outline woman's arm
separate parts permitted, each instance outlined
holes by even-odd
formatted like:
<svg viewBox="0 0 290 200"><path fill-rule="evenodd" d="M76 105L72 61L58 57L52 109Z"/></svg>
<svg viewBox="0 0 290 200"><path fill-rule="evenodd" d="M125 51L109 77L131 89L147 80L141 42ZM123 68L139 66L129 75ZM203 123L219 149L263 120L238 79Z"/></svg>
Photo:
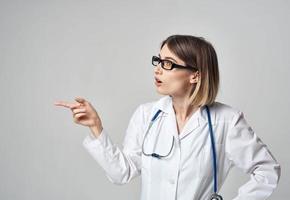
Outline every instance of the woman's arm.
<svg viewBox="0 0 290 200"><path fill-rule="evenodd" d="M255 133L246 121L242 112L238 112L238 114L234 117L230 128L227 136L226 147L226 151L230 159L234 165L242 169L246 173L250 174L250 180L245 184L240 187L238 194L234 199L235 200L249 199L254 200L263 200L270 196L275 188L276 188L279 181L281 170L280 166L271 153L267 147Z"/></svg>
<svg viewBox="0 0 290 200"><path fill-rule="evenodd" d="M105 171L106 175L110 181L116 184L124 184L129 182L133 178L140 174L141 166L141 154L142 138L144 122L142 105L140 105L135 111L130 120L123 143L123 147L122 151L117 145L115 145L104 128L102 130L98 137L95 137L93 133L92 133L85 138L83 142L83 146Z"/></svg>

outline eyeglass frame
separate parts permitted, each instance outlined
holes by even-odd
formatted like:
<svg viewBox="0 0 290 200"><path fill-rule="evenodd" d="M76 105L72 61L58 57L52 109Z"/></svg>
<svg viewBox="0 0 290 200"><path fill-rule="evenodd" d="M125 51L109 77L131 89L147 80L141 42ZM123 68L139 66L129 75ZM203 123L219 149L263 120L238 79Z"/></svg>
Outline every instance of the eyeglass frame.
<svg viewBox="0 0 290 200"><path fill-rule="evenodd" d="M154 66L158 66L158 64L160 64L161 62L161 67L166 70L173 70L174 68L181 69L186 69L192 71L199 71L197 67L188 66L188 65L185 66L177 64L169 60L165 59L161 59L160 57L156 56L152 56L152 65ZM165 61L169 62L171 63L171 67L170 69L164 68L164 64L163 63ZM156 57L159 61L157 65L156 65L153 64L154 59L156 59Z"/></svg>

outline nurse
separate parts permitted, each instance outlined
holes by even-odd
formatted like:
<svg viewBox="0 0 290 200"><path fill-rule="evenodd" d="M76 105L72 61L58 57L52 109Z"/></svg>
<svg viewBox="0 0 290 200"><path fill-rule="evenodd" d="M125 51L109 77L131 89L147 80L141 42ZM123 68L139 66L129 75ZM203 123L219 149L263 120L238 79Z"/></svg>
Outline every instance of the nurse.
<svg viewBox="0 0 290 200"><path fill-rule="evenodd" d="M106 175L110 181L116 184L124 184L141 174L141 200L198 200L219 199L219 196L213 196L219 191L231 168L235 166L250 175L249 181L240 187L234 200L250 199L255 200L261 200L269 197L278 184L281 171L280 165L275 159L270 151L247 122L242 111L229 105L215 101L219 87L219 73L217 56L212 44L201 37L186 35L171 35L161 43L159 54L152 57L152 64L154 68L154 78L157 92L164 96L158 100L142 104L137 107L130 120L123 143L123 148L118 147L111 139L108 132L103 128L101 120L97 112L89 101L81 97L77 97L74 102L56 101L55 105L71 109L75 123L89 127L90 131L83 141L83 146L104 170ZM212 131L215 140L211 139L210 130ZM213 165L214 159L216 163L216 174ZM213 146L215 150L215 160L212 153Z"/></svg>

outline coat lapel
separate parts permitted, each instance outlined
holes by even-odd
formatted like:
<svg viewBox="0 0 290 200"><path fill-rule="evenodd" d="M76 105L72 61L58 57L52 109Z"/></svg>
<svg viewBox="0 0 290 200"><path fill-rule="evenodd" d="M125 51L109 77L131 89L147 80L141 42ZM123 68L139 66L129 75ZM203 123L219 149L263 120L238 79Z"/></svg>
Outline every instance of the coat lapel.
<svg viewBox="0 0 290 200"><path fill-rule="evenodd" d="M165 117L164 122L164 128L165 126L167 131L166 131L169 135L173 135L174 137L178 139L182 139L186 137L188 135L196 130L201 124L206 123L207 123L207 116L206 111L204 107L200 107L191 117L187 122L184 127L180 135L178 135L177 126L176 116L173 107L172 102L172 98L169 96L165 96L158 101L156 105L155 111L159 109L163 112L163 117ZM214 110L210 108L210 112L212 120L213 125L215 125L216 120L214 119L216 118Z"/></svg>
<svg viewBox="0 0 290 200"><path fill-rule="evenodd" d="M182 131L179 136L180 139L182 139L191 133L195 130L200 126L200 120L198 116L196 115L199 113L194 113L191 117L186 123ZM198 112L200 111L195 111Z"/></svg>
<svg viewBox="0 0 290 200"><path fill-rule="evenodd" d="M176 117L172 104L172 100L170 96L165 96L156 103L152 112L152 116L159 110L163 111L159 114L148 135L145 144L145 148L147 153L156 153L160 155L166 155L169 153L172 146L173 137L175 142L179 141L182 139L184 139L192 134L197 134L200 127L208 126L207 121L207 115L206 110L204 106L200 108L194 113L186 124L182 131L182 133L178 136ZM213 126L215 129L216 121L216 111L214 107L210 107L210 112ZM166 158L170 159L171 155Z"/></svg>
<svg viewBox="0 0 290 200"><path fill-rule="evenodd" d="M173 108L172 99L170 96L165 96L158 101L156 105L156 110L160 109L163 113L163 117L165 117L164 122L164 126L166 127L168 135L172 135L176 138L182 139L184 138L197 129L203 124L208 122L206 110L204 106L200 107L191 117L187 122L184 127L180 135L178 135L177 126L177 124L175 112ZM211 116L212 125L215 126L216 124L216 113L213 107L209 107Z"/></svg>

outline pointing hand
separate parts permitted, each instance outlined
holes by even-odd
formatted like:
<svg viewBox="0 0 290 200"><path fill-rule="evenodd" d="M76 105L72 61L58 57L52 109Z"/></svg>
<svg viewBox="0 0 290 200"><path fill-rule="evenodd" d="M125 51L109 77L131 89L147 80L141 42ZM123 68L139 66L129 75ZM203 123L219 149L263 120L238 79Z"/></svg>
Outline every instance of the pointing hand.
<svg viewBox="0 0 290 200"><path fill-rule="evenodd" d="M56 106L62 106L68 108L72 111L73 117L74 122L81 125L86 126L88 126L92 130L94 134L98 136L101 133L102 129L102 123L100 118L97 112L91 104L91 103L81 97L76 97L75 100L76 102L71 103L69 102L61 101L57 101L53 104Z"/></svg>

